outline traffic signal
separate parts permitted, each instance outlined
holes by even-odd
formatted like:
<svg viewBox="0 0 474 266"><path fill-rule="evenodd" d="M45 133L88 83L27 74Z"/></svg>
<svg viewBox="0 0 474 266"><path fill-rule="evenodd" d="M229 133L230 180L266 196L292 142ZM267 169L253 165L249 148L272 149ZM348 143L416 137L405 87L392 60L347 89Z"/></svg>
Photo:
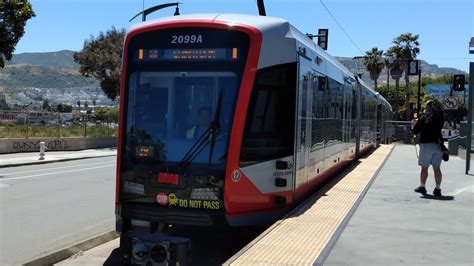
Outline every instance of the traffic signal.
<svg viewBox="0 0 474 266"><path fill-rule="evenodd" d="M465 89L465 76L462 74L458 74L460 75L454 75L453 78L453 90L456 91L464 91Z"/></svg>

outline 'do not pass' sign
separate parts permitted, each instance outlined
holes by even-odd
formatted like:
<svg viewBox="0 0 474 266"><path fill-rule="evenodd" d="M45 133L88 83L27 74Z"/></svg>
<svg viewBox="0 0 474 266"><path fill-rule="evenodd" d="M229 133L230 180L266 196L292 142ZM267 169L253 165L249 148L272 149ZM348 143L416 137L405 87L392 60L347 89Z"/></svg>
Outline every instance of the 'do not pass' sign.
<svg viewBox="0 0 474 266"><path fill-rule="evenodd" d="M446 98L445 97L444 105L444 109L447 110L458 110L458 101L455 97L451 96L450 96Z"/></svg>

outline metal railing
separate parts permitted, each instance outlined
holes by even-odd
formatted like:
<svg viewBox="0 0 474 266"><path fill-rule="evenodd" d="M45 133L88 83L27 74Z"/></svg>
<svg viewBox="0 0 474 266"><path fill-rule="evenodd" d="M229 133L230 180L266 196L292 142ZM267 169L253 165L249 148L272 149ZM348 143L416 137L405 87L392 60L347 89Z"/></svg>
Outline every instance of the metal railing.
<svg viewBox="0 0 474 266"><path fill-rule="evenodd" d="M35 111L21 112L4 110L0 110L0 139L13 138L40 138L87 137L117 136L118 126L116 122L109 119L101 120L96 119L93 115L89 114L57 113L58 112Z"/></svg>
<svg viewBox="0 0 474 266"><path fill-rule="evenodd" d="M384 125L383 134L383 143L401 142L407 144L413 144L412 121L385 121Z"/></svg>

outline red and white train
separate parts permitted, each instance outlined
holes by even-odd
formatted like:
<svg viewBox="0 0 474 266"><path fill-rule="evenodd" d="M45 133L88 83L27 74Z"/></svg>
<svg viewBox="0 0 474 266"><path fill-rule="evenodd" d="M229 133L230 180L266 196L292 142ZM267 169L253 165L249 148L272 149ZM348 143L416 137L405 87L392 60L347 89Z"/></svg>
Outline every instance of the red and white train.
<svg viewBox="0 0 474 266"><path fill-rule="evenodd" d="M131 29L126 36L123 65L116 191L117 230L123 234L145 226L151 232L160 224L180 224L200 226L212 226L218 224L241 226L264 223L275 220L304 199L360 155L377 145L384 120L390 118L392 111L388 102L287 21L274 17L228 14L199 14L164 18L143 23Z"/></svg>

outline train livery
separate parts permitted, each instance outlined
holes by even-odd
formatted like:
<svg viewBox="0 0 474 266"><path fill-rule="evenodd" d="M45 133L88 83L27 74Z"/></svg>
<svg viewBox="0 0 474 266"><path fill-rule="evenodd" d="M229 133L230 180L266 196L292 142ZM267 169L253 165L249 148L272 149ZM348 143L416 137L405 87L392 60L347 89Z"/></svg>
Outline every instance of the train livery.
<svg viewBox="0 0 474 266"><path fill-rule="evenodd" d="M377 145L383 133L383 121L390 118L392 111L388 102L297 29L284 19L270 17L230 14L200 14L169 17L142 23L130 30L126 37L124 50L116 189L117 230L122 233L133 231L135 227L146 227L150 231L162 224L180 224L198 226L213 226L219 224L243 226L275 221L359 156Z"/></svg>

